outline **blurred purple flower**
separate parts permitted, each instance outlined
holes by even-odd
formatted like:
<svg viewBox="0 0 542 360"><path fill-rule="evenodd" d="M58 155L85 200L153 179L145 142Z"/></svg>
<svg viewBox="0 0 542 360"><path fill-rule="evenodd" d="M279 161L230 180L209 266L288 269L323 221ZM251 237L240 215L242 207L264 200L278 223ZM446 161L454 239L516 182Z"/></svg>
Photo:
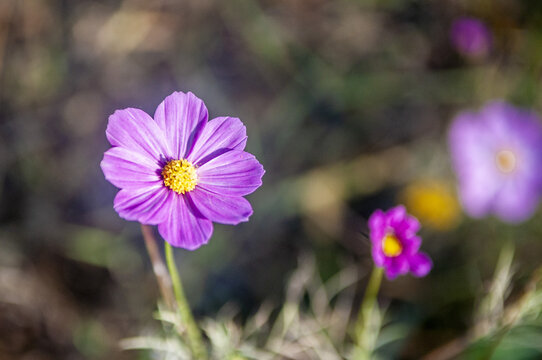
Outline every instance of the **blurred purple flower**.
<svg viewBox="0 0 542 360"><path fill-rule="evenodd" d="M263 168L253 155L243 151L247 140L245 127L238 118L221 117L208 121L208 113L203 101L191 93L175 92L166 98L157 108L153 118L141 110L130 108L116 111L109 119L106 136L113 147L105 152L101 167L107 180L121 189L114 200L114 208L122 218L150 225L157 225L161 236L172 245L192 250L208 242L213 230L212 221L227 224L237 224L247 220L253 211L250 204L243 196L252 193L262 184Z"/></svg>
<svg viewBox="0 0 542 360"><path fill-rule="evenodd" d="M426 275L432 269L432 261L426 254L419 252L422 239L416 233L420 227L419 221L414 217L407 214L404 206L400 205L385 212L381 210L376 210L369 219L370 238L372 243L372 255L376 266L380 267L384 267L387 278L391 280L410 271L414 276L421 277Z"/></svg>
<svg viewBox="0 0 542 360"><path fill-rule="evenodd" d="M490 31L484 23L478 19L474 18L469 18L463 17L455 20L451 26L450 35L451 40L456 49L464 55L478 57L487 55L490 50L492 40L492 36Z"/></svg>
<svg viewBox="0 0 542 360"><path fill-rule="evenodd" d="M530 217L536 209L541 194L542 184L542 128L539 118L534 112L517 108L504 102L495 101L489 103L478 112L462 112L454 120L449 133L449 142L453 165L459 182L459 194L466 212L473 217L481 217L491 213L508 222L520 222Z"/></svg>

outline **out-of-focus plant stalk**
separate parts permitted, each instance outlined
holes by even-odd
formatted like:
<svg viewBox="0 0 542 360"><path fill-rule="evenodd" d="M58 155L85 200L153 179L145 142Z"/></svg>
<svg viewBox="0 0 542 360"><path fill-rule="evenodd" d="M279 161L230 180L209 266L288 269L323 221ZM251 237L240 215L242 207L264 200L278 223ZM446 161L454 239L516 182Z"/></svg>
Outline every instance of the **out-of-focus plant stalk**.
<svg viewBox="0 0 542 360"><path fill-rule="evenodd" d="M512 265L515 248L512 237L508 236L500 252L491 287L486 297L482 303L480 314L484 326L480 326L476 329L478 337L486 336L494 331L496 335L484 359L490 360L503 339L511 328L511 324L504 324L504 303L511 283L512 273Z"/></svg>
<svg viewBox="0 0 542 360"><path fill-rule="evenodd" d="M497 330L497 338L493 340L493 344L498 345L497 341L500 342L507 332L519 323L525 315L534 310L536 314L540 314L539 300L540 296L539 292L542 284L542 265L531 276L531 278L525 287L521 296L514 302L506 307L503 312L501 329ZM455 339L432 351L420 360L446 360L455 359L473 342L477 339L475 329L480 326L477 323L465 336ZM491 357L495 348L491 347L491 352L486 353L486 358Z"/></svg>
<svg viewBox="0 0 542 360"><path fill-rule="evenodd" d="M491 285L487 293L480 303L476 316L477 327L474 329L476 338L481 338L493 332L499 328L501 322L504 309L504 303L511 286L513 257L515 248L512 239L506 239L501 248L495 270Z"/></svg>
<svg viewBox="0 0 542 360"><path fill-rule="evenodd" d="M178 272L173 254L173 247L167 242L165 242L165 250L167 266L172 280L174 293L181 319L186 327L189 342L192 353L196 359L204 360L207 359L207 353L203 343L200 330L194 319L187 300L185 296L180 276Z"/></svg>
<svg viewBox="0 0 542 360"><path fill-rule="evenodd" d="M153 271L156 277L160 292L168 309L174 311L175 302L173 292L171 279L161 256L151 227L147 225L141 224L141 230L152 265Z"/></svg>
<svg viewBox="0 0 542 360"><path fill-rule="evenodd" d="M371 274L365 293L358 316L355 329L356 341L360 351L357 353L355 358L359 360L366 360L370 359L374 348L373 333L379 329L373 329L374 325L375 305L382 279L383 273L383 268L375 266Z"/></svg>
<svg viewBox="0 0 542 360"><path fill-rule="evenodd" d="M515 250L512 234L509 229L509 234L502 245L490 289L480 303L473 327L462 337L455 339L432 351L421 359L424 360L449 360L457 357L475 341L488 337L493 337L487 352L481 359L491 359L504 338L515 325L529 300L536 290L536 285L539 280L539 272L534 272L522 296L516 301L505 308L504 303L511 284L513 259Z"/></svg>

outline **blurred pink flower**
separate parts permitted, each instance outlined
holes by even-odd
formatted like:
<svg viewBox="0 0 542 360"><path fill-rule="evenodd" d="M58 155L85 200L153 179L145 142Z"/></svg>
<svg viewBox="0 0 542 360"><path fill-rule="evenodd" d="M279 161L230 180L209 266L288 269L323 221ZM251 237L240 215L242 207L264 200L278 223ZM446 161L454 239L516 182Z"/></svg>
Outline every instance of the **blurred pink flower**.
<svg viewBox="0 0 542 360"><path fill-rule="evenodd" d="M496 101L489 103L478 112L467 111L456 116L449 131L449 143L453 166L459 182L459 194L464 208L468 214L474 217L481 217L492 213L507 222L520 222L530 217L536 209L542 192L542 126L539 118L534 112L518 108L504 102Z"/></svg>
<svg viewBox="0 0 542 360"><path fill-rule="evenodd" d="M491 49L492 41L492 36L490 31L484 23L480 19L463 17L455 20L452 25L450 31L450 35L451 41L455 48L461 53L467 56L480 57L487 55Z"/></svg>

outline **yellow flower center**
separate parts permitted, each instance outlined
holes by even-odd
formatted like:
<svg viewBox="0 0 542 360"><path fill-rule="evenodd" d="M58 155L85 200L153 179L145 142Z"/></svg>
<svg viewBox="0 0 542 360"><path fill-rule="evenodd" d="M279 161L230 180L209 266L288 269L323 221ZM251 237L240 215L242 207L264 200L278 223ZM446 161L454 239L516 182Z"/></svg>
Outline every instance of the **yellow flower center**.
<svg viewBox="0 0 542 360"><path fill-rule="evenodd" d="M391 257L395 257L401 254L403 248L402 245L396 236L393 234L388 233L385 236L382 243L382 250L386 256Z"/></svg>
<svg viewBox="0 0 542 360"><path fill-rule="evenodd" d="M505 173L509 173L513 172L516 168L517 162L517 158L515 154L511 151L509 150L502 150L497 153L496 157L496 161L497 167L501 172Z"/></svg>
<svg viewBox="0 0 542 360"><path fill-rule="evenodd" d="M168 187L179 194L185 194L185 193L193 190L197 184L197 176L196 169L188 160L182 159L184 160L171 160L162 168L161 174L163 179L164 185Z"/></svg>

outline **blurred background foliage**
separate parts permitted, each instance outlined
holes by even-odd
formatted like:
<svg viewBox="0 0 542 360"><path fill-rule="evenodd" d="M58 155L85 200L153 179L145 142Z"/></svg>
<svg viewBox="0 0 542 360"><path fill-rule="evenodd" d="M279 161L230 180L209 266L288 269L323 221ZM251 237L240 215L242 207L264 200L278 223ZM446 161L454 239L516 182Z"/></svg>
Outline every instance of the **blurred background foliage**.
<svg viewBox="0 0 542 360"><path fill-rule="evenodd" d="M465 108L477 108L489 99L501 98L541 111L542 2L535 0L464 1L378 0L241 0L223 1L201 0L0 0L0 359L146 359L149 354L120 350L119 341L160 327L152 317L158 292L137 224L119 219L111 204L117 190L105 180L98 164L109 145L104 134L108 115L118 108L138 107L151 114L163 98L175 90L192 91L204 100L212 117L230 115L242 118L249 133L248 150L256 155L267 170L262 188L249 197L255 211L250 222L235 227L216 225L211 243L195 252L177 251L178 261L188 296L199 318L213 317L228 303L238 307L237 326L266 303L277 306L285 300L288 277L298 266L300 255L314 254L315 274L325 280L353 265L362 279L350 285L355 309L360 300L371 262L366 219L375 208L388 208L400 202L423 221L424 250L433 257L435 269L423 280L406 277L382 285L381 300L391 317L402 326L400 342L393 336L379 349L381 358L416 359L461 337L480 324L475 312L494 289L493 275L500 249L507 238L513 240L517 248L509 267L497 302L514 304L540 263L542 229L541 212L522 226L506 226L495 219L471 220L461 214L447 152L446 132L453 115ZM450 24L461 15L483 19L494 35L491 52L471 58L458 53L449 41ZM528 323L508 333L494 354L496 359L539 359L542 331L537 316L530 316ZM463 355L476 360L486 344L482 339ZM345 324L354 313L340 313Z"/></svg>

